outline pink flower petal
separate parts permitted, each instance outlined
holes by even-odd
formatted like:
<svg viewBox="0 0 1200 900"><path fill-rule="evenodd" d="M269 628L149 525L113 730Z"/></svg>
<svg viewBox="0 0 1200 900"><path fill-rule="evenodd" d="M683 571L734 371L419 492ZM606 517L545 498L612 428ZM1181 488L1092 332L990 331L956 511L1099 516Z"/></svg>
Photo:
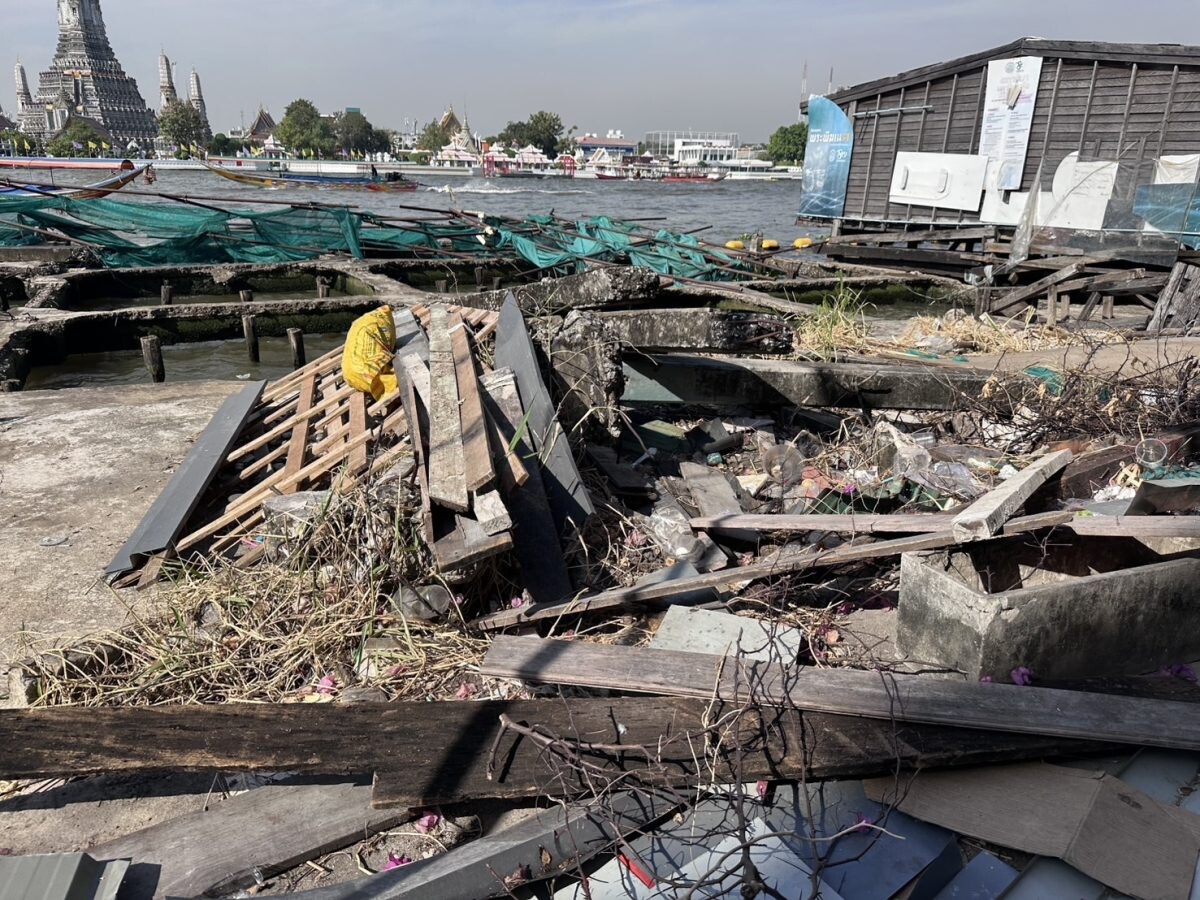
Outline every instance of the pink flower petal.
<svg viewBox="0 0 1200 900"><path fill-rule="evenodd" d="M521 608L524 604L524 598L520 597L513 597L510 601L510 605L512 609L517 609Z"/></svg>
<svg viewBox="0 0 1200 900"><path fill-rule="evenodd" d="M863 814L860 811L857 815L854 829L860 833L867 833L871 831L870 826L874 825L874 822Z"/></svg>
<svg viewBox="0 0 1200 900"><path fill-rule="evenodd" d="M440 815L435 812L428 812L415 822L415 827L418 832L422 834L427 834L437 828L441 821Z"/></svg>
<svg viewBox="0 0 1200 900"><path fill-rule="evenodd" d="M765 780L759 780L756 785L756 791L760 801L766 798L769 788L769 783Z"/></svg>
<svg viewBox="0 0 1200 900"><path fill-rule="evenodd" d="M1032 670L1024 666L1019 666L1010 672L1010 677L1013 684L1023 686L1027 686L1031 684L1033 674Z"/></svg>
<svg viewBox="0 0 1200 900"><path fill-rule="evenodd" d="M383 872L408 865L413 862L409 857L402 855L398 856L389 852L387 860L383 867Z"/></svg>
<svg viewBox="0 0 1200 900"><path fill-rule="evenodd" d="M463 682L458 689L455 695L456 699L463 700L467 700L474 696L478 691L477 687L473 684L468 682Z"/></svg>
<svg viewBox="0 0 1200 900"><path fill-rule="evenodd" d="M319 680L317 687L316 692L320 694L331 694L336 692L338 688L337 680L331 675L326 675Z"/></svg>

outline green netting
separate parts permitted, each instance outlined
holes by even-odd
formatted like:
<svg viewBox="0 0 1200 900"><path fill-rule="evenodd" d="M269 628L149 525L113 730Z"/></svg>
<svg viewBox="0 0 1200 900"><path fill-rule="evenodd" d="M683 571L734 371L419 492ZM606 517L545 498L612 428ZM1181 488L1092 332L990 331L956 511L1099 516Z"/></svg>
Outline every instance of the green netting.
<svg viewBox="0 0 1200 900"><path fill-rule="evenodd" d="M0 198L0 247L39 243L40 236L13 226L24 225L52 231L90 247L108 266L131 267L238 262L275 263L311 259L326 253L343 253L362 259L365 249L430 257L449 250L459 254L507 254L530 263L535 269L561 272L582 271L595 262L630 263L665 275L705 280L734 278L745 265L720 251L703 246L695 237L662 230L653 235L630 223L599 215L569 224L551 215L532 215L520 222L492 217L460 224L415 223L398 226L379 216L336 207L287 207L267 212L213 209L191 201L144 203L109 199L75 200L58 197Z"/></svg>

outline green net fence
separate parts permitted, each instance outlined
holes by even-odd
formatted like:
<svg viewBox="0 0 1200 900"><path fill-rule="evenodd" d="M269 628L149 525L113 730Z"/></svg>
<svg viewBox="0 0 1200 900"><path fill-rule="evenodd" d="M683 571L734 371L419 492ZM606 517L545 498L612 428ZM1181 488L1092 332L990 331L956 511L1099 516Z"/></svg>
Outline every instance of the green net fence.
<svg viewBox="0 0 1200 900"><path fill-rule="evenodd" d="M379 215L338 207L292 206L266 212L243 209L220 209L191 201L148 203L109 199L78 200L59 197L0 198L0 246L26 246L42 242L49 234L89 249L110 268L229 263L279 263L312 259L327 254L342 254L361 259L369 255L416 256L430 259L488 254L525 262L533 270L563 274L582 271L596 263L627 264L647 268L664 275L701 280L726 280L741 275L742 262L702 244L693 236L660 230L652 234L631 224L600 216L568 223L552 216L530 216L520 221L487 217L467 222L397 224Z"/></svg>

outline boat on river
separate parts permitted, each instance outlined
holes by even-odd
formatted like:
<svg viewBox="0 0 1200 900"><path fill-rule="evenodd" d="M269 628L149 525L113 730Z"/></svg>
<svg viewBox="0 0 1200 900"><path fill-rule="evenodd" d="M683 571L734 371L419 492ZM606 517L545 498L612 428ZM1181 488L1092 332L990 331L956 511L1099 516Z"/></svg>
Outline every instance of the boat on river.
<svg viewBox="0 0 1200 900"><path fill-rule="evenodd" d="M133 160L124 158L26 157L0 157L0 168L23 169L54 169L111 171L115 170L130 171L137 168Z"/></svg>
<svg viewBox="0 0 1200 900"><path fill-rule="evenodd" d="M418 189L419 183L397 173L390 173L381 177L366 175L337 175L303 174L275 170L234 172L221 166L205 163L205 168L217 175L240 184L268 188L294 187L346 189L385 193L411 192Z"/></svg>
<svg viewBox="0 0 1200 900"><path fill-rule="evenodd" d="M94 199L104 197L123 188L147 172L150 166L144 166L128 171L122 171L107 179L88 185L68 187L15 181L0 177L0 199L28 199L36 197L52 197L76 200Z"/></svg>

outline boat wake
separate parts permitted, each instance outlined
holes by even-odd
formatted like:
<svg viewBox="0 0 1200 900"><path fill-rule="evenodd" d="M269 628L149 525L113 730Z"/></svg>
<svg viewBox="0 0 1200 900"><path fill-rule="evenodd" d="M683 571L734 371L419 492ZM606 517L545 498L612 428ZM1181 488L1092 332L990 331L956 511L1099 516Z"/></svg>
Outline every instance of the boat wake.
<svg viewBox="0 0 1200 900"><path fill-rule="evenodd" d="M426 187L427 192L446 194L507 195L524 194L567 195L592 194L592 191L580 189L511 188L505 188L491 185L459 187L448 184L440 187Z"/></svg>

